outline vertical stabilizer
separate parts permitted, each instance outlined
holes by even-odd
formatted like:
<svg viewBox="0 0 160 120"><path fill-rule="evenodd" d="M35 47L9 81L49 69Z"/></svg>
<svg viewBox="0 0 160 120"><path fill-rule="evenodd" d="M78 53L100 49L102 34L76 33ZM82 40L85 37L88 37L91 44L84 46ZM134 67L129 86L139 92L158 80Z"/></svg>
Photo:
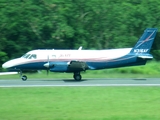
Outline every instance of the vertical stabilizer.
<svg viewBox="0 0 160 120"><path fill-rule="evenodd" d="M142 36L141 36L139 40L136 44L131 51L131 53L136 53L145 54L150 52L152 45L156 35L158 29L156 28L147 28L144 32Z"/></svg>

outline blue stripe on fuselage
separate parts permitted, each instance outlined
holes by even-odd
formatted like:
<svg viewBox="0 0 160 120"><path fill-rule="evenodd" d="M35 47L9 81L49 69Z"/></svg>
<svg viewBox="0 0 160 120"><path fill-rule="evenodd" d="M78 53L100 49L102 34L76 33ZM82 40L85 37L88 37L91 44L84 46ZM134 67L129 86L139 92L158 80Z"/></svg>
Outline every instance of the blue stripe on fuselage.
<svg viewBox="0 0 160 120"><path fill-rule="evenodd" d="M8 69L11 70L17 70L15 69L20 70L41 70L46 69L43 65L47 62L36 62L32 63L27 63L14 66Z"/></svg>
<svg viewBox="0 0 160 120"><path fill-rule="evenodd" d="M91 67L90 68L94 70L99 69L115 68L120 67L130 66L139 65L144 65L146 64L146 60L141 59L134 55L128 55L121 57L121 58L109 60L104 62L87 62L87 65Z"/></svg>
<svg viewBox="0 0 160 120"><path fill-rule="evenodd" d="M147 61L140 58L136 58L138 57L132 54L127 54L129 55L126 55L122 57L115 59L107 60L102 62L102 61L97 62L91 61L86 61L86 64L90 67L88 68L92 70L101 69L113 68L120 67L130 66L139 65L144 65L146 62ZM10 68L10 70L16 70L14 71L19 70L44 70L48 69L43 65L47 62L36 62L32 63L28 63L15 66ZM55 65L59 65L65 63L69 62L68 61L54 62L50 61L51 64ZM68 71L63 71L66 72ZM72 72L71 70L70 72Z"/></svg>
<svg viewBox="0 0 160 120"><path fill-rule="evenodd" d="M19 70L44 70L49 69L45 67L44 64L48 63L46 62L35 62L29 63L28 61L28 63L17 65L10 68L8 69L11 70L16 70L14 71ZM53 65L60 65L68 62L69 61L55 62L50 61L49 63Z"/></svg>

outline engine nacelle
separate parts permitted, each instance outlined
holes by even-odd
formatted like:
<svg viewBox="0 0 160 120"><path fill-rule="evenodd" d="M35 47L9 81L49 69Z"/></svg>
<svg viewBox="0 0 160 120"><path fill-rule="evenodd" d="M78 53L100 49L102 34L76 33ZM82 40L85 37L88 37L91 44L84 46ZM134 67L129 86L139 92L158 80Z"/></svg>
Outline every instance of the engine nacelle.
<svg viewBox="0 0 160 120"><path fill-rule="evenodd" d="M63 63L59 64L54 64L54 68L53 66L50 70L52 72L67 72L68 68L68 64L66 63Z"/></svg>
<svg viewBox="0 0 160 120"><path fill-rule="evenodd" d="M70 61L72 62L67 62L55 63L51 63L47 64L46 62L45 67L50 68L48 69L52 72L74 72L79 71L77 72L82 71L86 71L84 70L88 69L88 67L86 63L85 62L75 61Z"/></svg>

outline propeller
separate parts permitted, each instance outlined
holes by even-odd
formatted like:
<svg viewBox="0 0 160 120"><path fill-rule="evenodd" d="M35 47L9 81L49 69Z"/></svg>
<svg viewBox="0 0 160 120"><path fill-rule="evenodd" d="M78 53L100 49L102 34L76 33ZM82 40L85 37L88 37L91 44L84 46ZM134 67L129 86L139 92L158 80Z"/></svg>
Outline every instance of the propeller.
<svg viewBox="0 0 160 120"><path fill-rule="evenodd" d="M49 59L49 54L47 57L47 63L43 64L45 65L43 66L47 68L47 74L48 76L50 66Z"/></svg>

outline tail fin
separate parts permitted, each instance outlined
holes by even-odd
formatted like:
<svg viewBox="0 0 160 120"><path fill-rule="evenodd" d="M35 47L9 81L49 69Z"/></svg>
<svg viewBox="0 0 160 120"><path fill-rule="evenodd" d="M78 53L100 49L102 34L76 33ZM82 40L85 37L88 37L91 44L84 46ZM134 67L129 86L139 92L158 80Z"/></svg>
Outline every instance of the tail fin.
<svg viewBox="0 0 160 120"><path fill-rule="evenodd" d="M140 39L139 40L136 44L131 51L131 53L144 54L151 52L150 51L154 40L158 29L156 28L147 28L144 32Z"/></svg>

